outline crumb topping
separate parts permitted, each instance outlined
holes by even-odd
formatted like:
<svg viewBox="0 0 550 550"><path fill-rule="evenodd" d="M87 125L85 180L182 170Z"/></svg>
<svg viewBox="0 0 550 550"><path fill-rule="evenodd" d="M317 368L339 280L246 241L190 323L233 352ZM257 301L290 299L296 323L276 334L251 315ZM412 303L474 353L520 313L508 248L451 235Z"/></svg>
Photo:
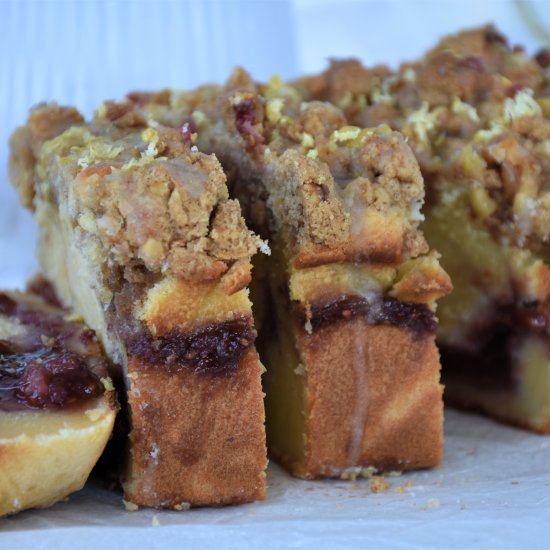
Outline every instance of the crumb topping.
<svg viewBox="0 0 550 550"><path fill-rule="evenodd" d="M280 233L290 249L288 254L303 266L333 261L398 263L427 252L428 248L418 228L421 219L420 208L424 199L423 181L416 159L402 136L387 127L365 129L347 124L344 112L337 106L319 101L303 102L298 90L275 76L265 86L258 85L241 69L237 69L223 89L207 90L178 96L169 115L161 115L159 119L174 118L174 110L180 110L179 118L189 117L198 122L198 144L200 149L214 152L234 176L235 186L243 185L239 180L251 182L260 180L267 189L266 197L262 197L261 187L249 185L246 191L237 192L247 211L254 210L248 217L270 226L272 231ZM384 69L359 80L363 82L380 82ZM258 213L267 206L272 215L264 216ZM347 65L340 70L351 72Z"/></svg>
<svg viewBox="0 0 550 550"><path fill-rule="evenodd" d="M27 135L26 147L31 149L36 160L32 187L20 178L14 178L26 205L31 200L48 201L58 204L61 196L66 198L71 217L76 220L83 240L94 240L110 267L126 267L126 276L136 278L144 270L153 273L164 273L187 279L205 281L216 279L232 269L232 278L239 271L247 281L250 276L250 257L257 251L258 239L246 227L237 202L228 199L225 176L218 161L213 157L191 150L181 131L158 124L154 127L147 124L145 116L137 110L136 103L126 102L122 104L109 103L99 110L99 116L89 123L83 123L82 117L67 116L67 111L55 106L42 105L32 112L27 125L22 131ZM51 127L51 132L41 131L47 138L39 142L35 128ZM79 124L66 127L65 121L78 119ZM12 157L18 157L17 145L13 144Z"/></svg>
<svg viewBox="0 0 550 550"><path fill-rule="evenodd" d="M468 194L472 214L483 222L495 236L520 247L526 246L547 255L550 233L550 189L546 178L550 165L550 106L544 53L531 58L519 47L509 47L506 38L490 25L445 37L419 61L402 65L396 72L367 69L354 60L334 63L321 75L301 79L297 85L304 100L327 99L342 106L348 122L360 126L368 122L383 120L406 137L429 184L431 199L446 200L463 192ZM353 97L363 94L367 102L361 110L351 101L347 89L353 90ZM330 84L338 77L338 86Z"/></svg>

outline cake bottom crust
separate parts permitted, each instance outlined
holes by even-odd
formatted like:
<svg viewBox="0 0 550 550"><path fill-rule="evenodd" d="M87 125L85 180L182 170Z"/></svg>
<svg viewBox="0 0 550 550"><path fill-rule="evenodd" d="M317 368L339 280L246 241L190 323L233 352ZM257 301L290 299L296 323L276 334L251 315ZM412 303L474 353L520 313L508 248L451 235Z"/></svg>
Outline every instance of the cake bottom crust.
<svg viewBox="0 0 550 550"><path fill-rule="evenodd" d="M438 465L442 459L443 429L442 387L439 382L440 369L439 354L432 334L389 325L371 325L363 316L351 320L332 323L308 334L301 325L296 325L297 342L305 372L305 450L302 460L289 463L275 446L270 450L294 475L305 478L337 477L358 469L373 467L383 471L428 468Z"/></svg>

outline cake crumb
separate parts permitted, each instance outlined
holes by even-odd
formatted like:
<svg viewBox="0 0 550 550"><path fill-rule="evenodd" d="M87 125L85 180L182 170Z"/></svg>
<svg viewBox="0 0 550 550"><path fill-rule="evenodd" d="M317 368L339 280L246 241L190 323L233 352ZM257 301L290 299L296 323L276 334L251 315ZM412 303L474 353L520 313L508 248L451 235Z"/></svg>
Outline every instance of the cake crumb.
<svg viewBox="0 0 550 550"><path fill-rule="evenodd" d="M109 377L104 377L100 379L104 387L106 392L114 391L114 389L115 389L111 378Z"/></svg>
<svg viewBox="0 0 550 550"><path fill-rule="evenodd" d="M440 500L436 498L433 498L428 500L427 507L429 509L436 509L440 507L442 505L441 504Z"/></svg>
<svg viewBox="0 0 550 550"><path fill-rule="evenodd" d="M161 525L159 520L157 519L159 518L155 515L153 515L152 520L152 525L153 527L157 527Z"/></svg>
<svg viewBox="0 0 550 550"><path fill-rule="evenodd" d="M179 511L187 511L189 510L191 506L190 503L186 502L182 502L182 503L174 505L174 510Z"/></svg>
<svg viewBox="0 0 550 550"><path fill-rule="evenodd" d="M139 509L138 505L135 504L126 500L122 499L122 501L124 505L126 511L130 512L134 512L138 510Z"/></svg>
<svg viewBox="0 0 550 550"><path fill-rule="evenodd" d="M390 488L390 484L381 476L373 476L369 481L369 487L372 493L377 493L386 492Z"/></svg>
<svg viewBox="0 0 550 550"><path fill-rule="evenodd" d="M55 344L55 339L53 338L51 338L45 335L41 335L41 342L42 342L44 346L53 347Z"/></svg>

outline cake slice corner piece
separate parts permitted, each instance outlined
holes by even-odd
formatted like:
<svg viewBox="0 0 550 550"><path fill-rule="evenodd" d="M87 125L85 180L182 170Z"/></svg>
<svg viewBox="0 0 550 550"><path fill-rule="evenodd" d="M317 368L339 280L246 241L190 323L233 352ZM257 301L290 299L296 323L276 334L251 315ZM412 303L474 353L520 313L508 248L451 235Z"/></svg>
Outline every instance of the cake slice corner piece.
<svg viewBox="0 0 550 550"><path fill-rule="evenodd" d="M117 410L117 405L112 383L108 375L108 365L94 333L72 315L32 293L0 292L0 515L11 514L27 509L47 507L62 500L72 493L82 488L110 438Z"/></svg>

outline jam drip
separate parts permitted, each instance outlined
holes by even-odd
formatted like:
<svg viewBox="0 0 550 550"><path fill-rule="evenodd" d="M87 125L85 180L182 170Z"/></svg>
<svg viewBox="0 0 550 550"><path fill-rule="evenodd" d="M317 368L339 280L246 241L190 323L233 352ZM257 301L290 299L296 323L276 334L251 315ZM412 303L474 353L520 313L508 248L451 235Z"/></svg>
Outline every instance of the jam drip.
<svg viewBox="0 0 550 550"><path fill-rule="evenodd" d="M196 374L205 374L219 376L227 376L236 372L243 354L253 345L257 333L247 317L241 317L203 327L188 333L184 333L177 329L155 339L149 331L143 328L139 329L125 339L129 354L136 356L149 366L162 366L172 372L176 372L182 369L193 369Z"/></svg>
<svg viewBox="0 0 550 550"><path fill-rule="evenodd" d="M338 299L321 304L313 304L311 310L311 324L313 329L319 329L338 321L347 320L361 316L366 317L371 325L387 324L408 329L420 336L427 334L434 334L437 328L437 321L435 315L425 304L410 304L401 302L395 298L385 297L379 302L372 304L363 298L356 296L343 295Z"/></svg>

